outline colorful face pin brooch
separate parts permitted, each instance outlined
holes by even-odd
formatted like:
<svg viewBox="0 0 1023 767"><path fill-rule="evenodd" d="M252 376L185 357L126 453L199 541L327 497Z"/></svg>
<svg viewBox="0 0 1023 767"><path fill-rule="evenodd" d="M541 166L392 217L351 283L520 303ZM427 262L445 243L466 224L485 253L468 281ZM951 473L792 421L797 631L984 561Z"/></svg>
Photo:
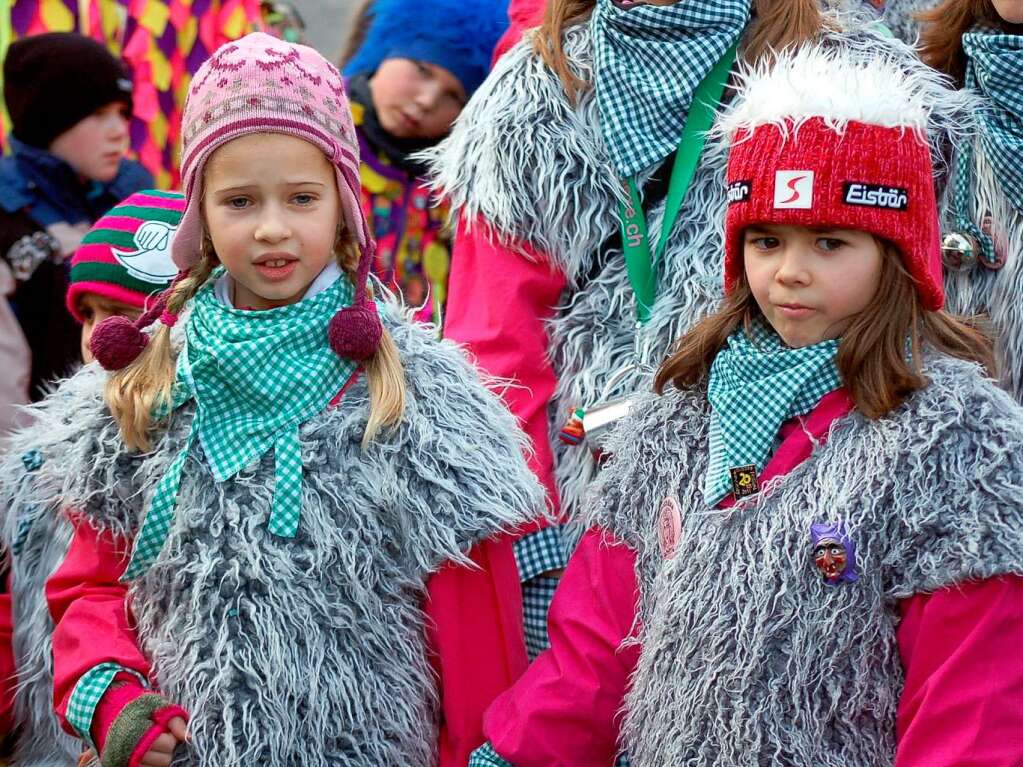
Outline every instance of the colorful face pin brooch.
<svg viewBox="0 0 1023 767"><path fill-rule="evenodd" d="M814 564L828 585L857 582L855 546L843 523L839 522L834 524L811 524L811 533Z"/></svg>

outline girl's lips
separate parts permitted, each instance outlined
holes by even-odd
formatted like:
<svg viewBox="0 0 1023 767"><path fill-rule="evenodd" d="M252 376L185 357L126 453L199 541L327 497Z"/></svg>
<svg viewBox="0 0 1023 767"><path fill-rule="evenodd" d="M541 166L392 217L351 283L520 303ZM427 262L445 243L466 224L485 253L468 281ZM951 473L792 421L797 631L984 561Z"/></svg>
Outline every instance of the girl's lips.
<svg viewBox="0 0 1023 767"><path fill-rule="evenodd" d="M403 112L399 112L400 116L405 127L411 130L417 130L419 126L419 121L412 118Z"/></svg>
<svg viewBox="0 0 1023 767"><path fill-rule="evenodd" d="M808 317L816 311L811 308L799 305L790 304L788 305L776 305L777 311L784 316L791 319L800 319Z"/></svg>
<svg viewBox="0 0 1023 767"><path fill-rule="evenodd" d="M265 279L271 282L279 282L287 280L292 274L298 265L298 260L286 260L283 265L273 266L269 264L279 263L280 260L262 263L258 263L254 265L258 273Z"/></svg>

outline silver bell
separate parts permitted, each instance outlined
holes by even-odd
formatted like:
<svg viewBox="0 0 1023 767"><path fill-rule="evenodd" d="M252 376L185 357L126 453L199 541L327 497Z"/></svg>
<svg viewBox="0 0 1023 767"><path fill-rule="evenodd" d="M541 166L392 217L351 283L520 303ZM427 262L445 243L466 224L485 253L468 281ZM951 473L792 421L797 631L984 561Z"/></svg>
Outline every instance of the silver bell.
<svg viewBox="0 0 1023 767"><path fill-rule="evenodd" d="M950 271L965 271L971 269L976 264L979 247L975 239L968 235L958 232L954 232L945 236L942 241L942 260L944 267Z"/></svg>

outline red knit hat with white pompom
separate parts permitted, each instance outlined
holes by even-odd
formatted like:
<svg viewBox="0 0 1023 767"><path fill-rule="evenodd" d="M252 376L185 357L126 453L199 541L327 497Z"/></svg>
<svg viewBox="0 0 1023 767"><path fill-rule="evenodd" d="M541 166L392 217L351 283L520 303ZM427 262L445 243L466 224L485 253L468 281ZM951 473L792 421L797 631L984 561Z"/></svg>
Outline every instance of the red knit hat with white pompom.
<svg viewBox="0 0 1023 767"><path fill-rule="evenodd" d="M932 160L926 136L928 113L921 86L890 56L810 46L780 55L772 67L762 66L745 75L739 86L739 98L718 127L730 137L731 145L727 169L728 203L725 237L725 286L728 291L743 270L743 231L756 223L864 230L895 244L927 310L940 310L944 301L941 264L939 219L934 189Z"/></svg>

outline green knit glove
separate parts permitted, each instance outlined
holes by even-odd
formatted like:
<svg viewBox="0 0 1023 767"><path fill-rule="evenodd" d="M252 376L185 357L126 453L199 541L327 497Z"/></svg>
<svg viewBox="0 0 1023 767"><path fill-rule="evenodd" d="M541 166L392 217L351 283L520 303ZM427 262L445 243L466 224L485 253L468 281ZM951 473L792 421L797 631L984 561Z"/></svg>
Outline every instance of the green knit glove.
<svg viewBox="0 0 1023 767"><path fill-rule="evenodd" d="M131 757L139 743L148 732L159 725L154 721L153 715L159 711L176 706L161 695L154 693L146 693L129 702L116 717L107 733L100 760L103 767L128 767Z"/></svg>

